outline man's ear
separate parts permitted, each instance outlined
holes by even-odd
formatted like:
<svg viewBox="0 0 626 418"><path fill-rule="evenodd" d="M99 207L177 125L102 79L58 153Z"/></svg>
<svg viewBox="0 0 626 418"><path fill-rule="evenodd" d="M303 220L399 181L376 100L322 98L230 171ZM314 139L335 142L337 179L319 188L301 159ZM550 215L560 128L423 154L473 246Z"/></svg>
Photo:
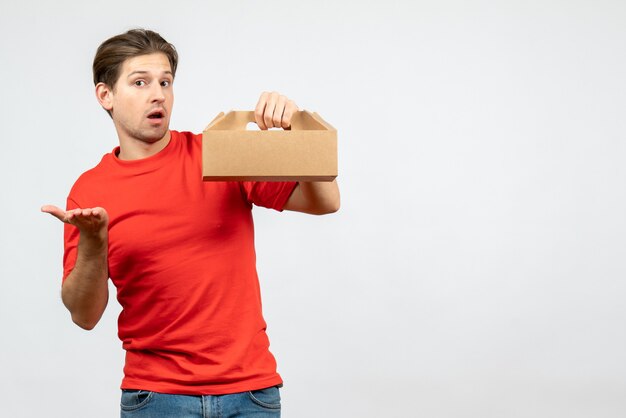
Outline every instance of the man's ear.
<svg viewBox="0 0 626 418"><path fill-rule="evenodd" d="M106 84L101 82L96 85L95 90L96 96L98 101L102 107L106 110L110 112L113 107L113 92L111 88Z"/></svg>

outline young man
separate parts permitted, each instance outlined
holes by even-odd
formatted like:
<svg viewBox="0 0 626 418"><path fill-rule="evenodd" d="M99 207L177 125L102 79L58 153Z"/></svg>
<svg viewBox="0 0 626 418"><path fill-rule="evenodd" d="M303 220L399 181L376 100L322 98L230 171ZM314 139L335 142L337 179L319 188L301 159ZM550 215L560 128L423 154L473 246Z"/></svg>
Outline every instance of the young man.
<svg viewBox="0 0 626 418"><path fill-rule="evenodd" d="M265 331L255 259L251 205L317 214L333 213L339 209L339 192L336 182L203 182L201 174L201 135L168 130L173 104L173 85L178 59L175 48L154 31L132 30L107 40L98 48L93 65L96 98L112 119L121 143L96 166L79 177L68 196L66 211L51 205L41 208L66 224L62 299L77 326L91 330L102 316L108 300L108 277L114 282L122 309L118 322L120 338L126 351L121 407L123 417L248 417L280 416L280 397L278 387L282 385ZM276 93L262 93L255 110L256 121L260 128L289 127L292 114L298 109L294 102Z"/></svg>

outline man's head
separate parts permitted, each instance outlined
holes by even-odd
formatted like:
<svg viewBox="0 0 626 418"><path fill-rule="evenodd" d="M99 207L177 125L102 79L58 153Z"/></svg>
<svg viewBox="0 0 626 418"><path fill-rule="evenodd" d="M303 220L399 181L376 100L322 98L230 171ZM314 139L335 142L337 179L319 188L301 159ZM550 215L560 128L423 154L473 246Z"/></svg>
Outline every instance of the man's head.
<svg viewBox="0 0 626 418"><path fill-rule="evenodd" d="M93 64L93 73L97 99L113 119L122 147L139 142L153 143L169 135L169 123L173 102L173 82L176 70L178 57L175 48L156 33L148 30L136 29L111 38L102 43L98 49Z"/></svg>
<svg viewBox="0 0 626 418"><path fill-rule="evenodd" d="M123 63L127 59L142 55L146 55L159 52L165 54L169 61L173 78L176 72L178 60L178 55L175 47L164 39L157 33L149 30L141 29L133 29L104 41L99 47L96 53L93 63L93 76L94 84L103 83L112 89L114 89L120 75L120 71Z"/></svg>

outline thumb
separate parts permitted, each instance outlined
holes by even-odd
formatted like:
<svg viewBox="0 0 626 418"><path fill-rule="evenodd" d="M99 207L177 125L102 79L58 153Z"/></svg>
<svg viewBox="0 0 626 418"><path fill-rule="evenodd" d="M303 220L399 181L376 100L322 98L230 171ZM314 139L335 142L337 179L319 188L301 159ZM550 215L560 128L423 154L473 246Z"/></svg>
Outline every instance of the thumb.
<svg viewBox="0 0 626 418"><path fill-rule="evenodd" d="M53 205L45 205L41 207L41 212L47 213L50 214L58 219L63 222L66 222L66 215L65 211Z"/></svg>

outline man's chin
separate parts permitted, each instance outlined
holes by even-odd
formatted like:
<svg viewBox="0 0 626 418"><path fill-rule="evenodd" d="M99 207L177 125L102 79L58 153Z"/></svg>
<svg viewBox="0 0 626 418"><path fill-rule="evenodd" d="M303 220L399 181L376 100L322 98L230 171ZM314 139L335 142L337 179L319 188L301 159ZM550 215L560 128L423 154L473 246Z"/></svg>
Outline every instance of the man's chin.
<svg viewBox="0 0 626 418"><path fill-rule="evenodd" d="M157 142L165 138L165 137L169 131L167 124L163 127L159 127L158 129L151 128L153 129L147 129L142 132L137 136L143 141L153 143Z"/></svg>

